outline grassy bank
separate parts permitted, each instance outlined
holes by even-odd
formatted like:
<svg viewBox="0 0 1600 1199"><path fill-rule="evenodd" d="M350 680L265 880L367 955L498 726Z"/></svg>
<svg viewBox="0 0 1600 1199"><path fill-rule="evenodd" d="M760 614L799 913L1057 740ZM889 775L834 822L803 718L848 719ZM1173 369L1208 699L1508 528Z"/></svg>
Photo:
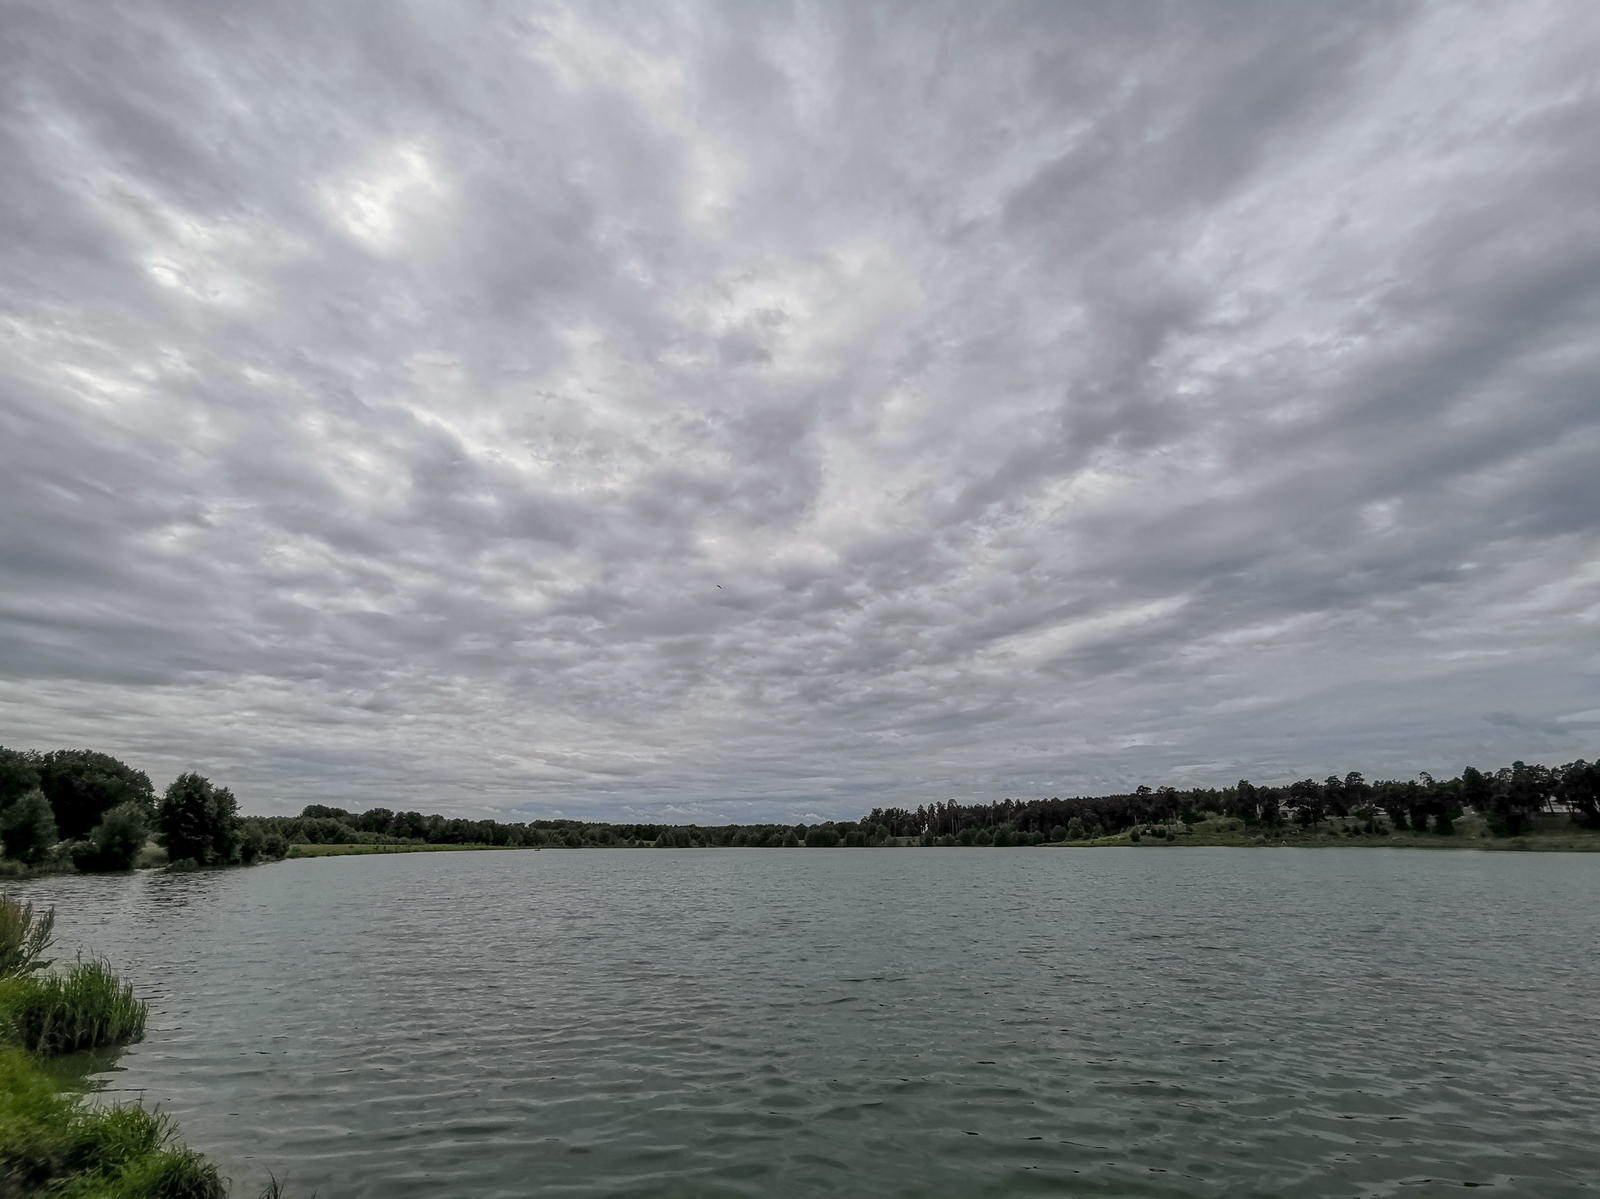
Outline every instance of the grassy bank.
<svg viewBox="0 0 1600 1199"><path fill-rule="evenodd" d="M215 1167L195 1152L177 1145L171 1121L138 1105L93 1106L85 1095L65 1085L48 1067L51 1060L70 1053L129 1044L143 1037L148 1008L104 962L79 962L62 972L46 973L55 912L36 913L31 906L0 895L0 1197L50 1196L74 1199L225 1199L227 1191Z"/></svg>

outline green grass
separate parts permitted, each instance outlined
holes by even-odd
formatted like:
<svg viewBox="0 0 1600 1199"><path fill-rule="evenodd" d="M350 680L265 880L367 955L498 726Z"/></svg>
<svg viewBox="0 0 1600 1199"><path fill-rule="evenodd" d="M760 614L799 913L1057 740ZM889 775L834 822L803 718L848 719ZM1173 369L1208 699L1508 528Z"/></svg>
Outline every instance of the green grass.
<svg viewBox="0 0 1600 1199"><path fill-rule="evenodd" d="M172 1145L173 1129L166 1117L135 1106L93 1108L81 1096L58 1090L55 1081L30 1055L14 1047L0 1047L0 1196L46 1195L90 1199L223 1199L227 1191L215 1168L194 1152Z"/></svg>
<svg viewBox="0 0 1600 1199"><path fill-rule="evenodd" d="M104 962L79 963L64 974L17 976L0 981L0 1026L10 1041L35 1054L56 1055L140 1040L143 1035L148 1007L134 996L132 986L120 980Z"/></svg>

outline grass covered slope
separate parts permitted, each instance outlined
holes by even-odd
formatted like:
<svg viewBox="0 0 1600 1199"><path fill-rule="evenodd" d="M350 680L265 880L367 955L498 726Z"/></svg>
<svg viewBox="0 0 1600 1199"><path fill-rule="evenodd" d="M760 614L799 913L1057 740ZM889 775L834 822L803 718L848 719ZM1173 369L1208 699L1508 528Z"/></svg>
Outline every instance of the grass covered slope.
<svg viewBox="0 0 1600 1199"><path fill-rule="evenodd" d="M224 1199L227 1190L215 1168L196 1153L174 1144L174 1130L166 1117L137 1106L97 1107L83 1095L63 1089L42 1064L45 1058L76 1051L130 1043L142 1038L148 1009L104 962L81 962L59 975L45 972L55 912L40 913L9 896L0 896L0 1199L42 1195L104 1199Z"/></svg>

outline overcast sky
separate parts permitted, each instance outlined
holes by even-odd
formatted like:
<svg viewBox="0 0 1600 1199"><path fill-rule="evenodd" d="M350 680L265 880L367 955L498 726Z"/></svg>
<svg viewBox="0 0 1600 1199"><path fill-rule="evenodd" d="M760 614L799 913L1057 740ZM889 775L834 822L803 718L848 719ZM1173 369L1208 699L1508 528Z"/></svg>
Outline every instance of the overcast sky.
<svg viewBox="0 0 1600 1199"><path fill-rule="evenodd" d="M0 59L0 745L103 748L166 781L196 767L265 813L321 802L467 813L715 820L859 815L874 806L1367 772L1368 778L1600 756L1600 8L1592 3L749 3L703 5L4 0Z"/></svg>

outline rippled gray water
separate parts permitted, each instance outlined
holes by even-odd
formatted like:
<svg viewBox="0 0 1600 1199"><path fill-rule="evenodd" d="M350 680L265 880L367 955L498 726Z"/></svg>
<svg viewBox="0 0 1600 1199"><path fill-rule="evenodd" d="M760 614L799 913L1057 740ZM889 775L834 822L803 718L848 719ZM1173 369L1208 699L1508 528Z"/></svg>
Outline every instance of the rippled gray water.
<svg viewBox="0 0 1600 1199"><path fill-rule="evenodd" d="M60 944L106 955L154 1001L150 1035L103 1078L109 1090L159 1103L247 1192L270 1166L301 1196L723 1196L845 1195L1322 1196L1459 1194L1463 1184L1552 1199L1600 1190L1600 857L1370 850L972 850L511 851L308 860L210 875L43 879L24 893L60 906Z"/></svg>

